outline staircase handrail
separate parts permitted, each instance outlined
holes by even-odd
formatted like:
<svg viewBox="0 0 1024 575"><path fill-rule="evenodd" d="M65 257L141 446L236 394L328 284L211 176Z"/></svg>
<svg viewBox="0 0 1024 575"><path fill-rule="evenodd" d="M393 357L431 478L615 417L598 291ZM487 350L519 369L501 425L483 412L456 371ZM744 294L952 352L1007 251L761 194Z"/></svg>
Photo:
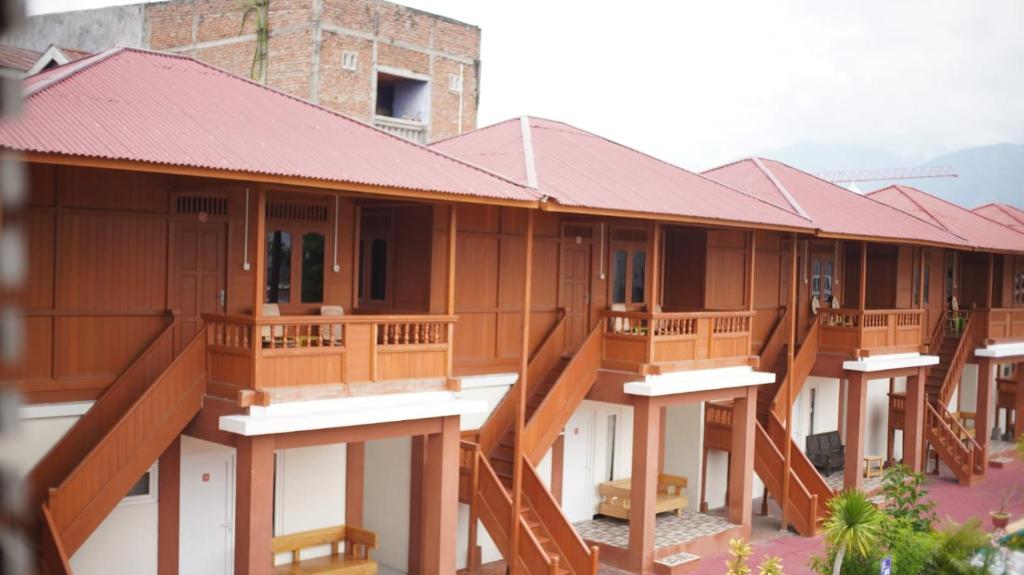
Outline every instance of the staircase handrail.
<svg viewBox="0 0 1024 575"><path fill-rule="evenodd" d="M527 368L526 397L530 397L532 391L540 385L545 374L552 369L560 357L563 346L564 329L567 317L563 309L558 320L532 355ZM524 382L517 380L494 409L479 431L479 443L482 453L486 456L491 454L503 436L515 422L520 386Z"/></svg>
<svg viewBox="0 0 1024 575"><path fill-rule="evenodd" d="M597 546L589 549L551 494L544 485L536 469L529 459L524 457L523 492L532 507L542 520L546 517L550 518L551 522L545 522L544 525L565 561L568 568L577 575L596 575L599 564Z"/></svg>
<svg viewBox="0 0 1024 575"><path fill-rule="evenodd" d="M777 390L772 402L772 413L784 422L786 411L785 401L778 401L783 397L792 397L795 400L816 362L819 348L819 322L815 321L811 325L794 357L792 375L787 371L784 380ZM800 382L801 388L795 388L795 382ZM791 396L788 390L792 385L794 388Z"/></svg>
<svg viewBox="0 0 1024 575"><path fill-rule="evenodd" d="M121 464L118 455L122 448L138 447L158 434L162 424L175 415L181 406L193 401L197 411L201 405L206 383L206 328L202 327L193 339L106 433L103 437L58 485L50 489L48 503L53 513L55 522L69 551L73 553L84 540L84 533L77 533L75 538L68 538L66 530L108 485L110 478L130 463L130 459ZM138 421L139 430L148 423L150 434L137 440L138 446L119 445L114 434L133 421ZM159 420L151 416L159 412L165 416ZM120 465L103 467L111 461L117 461ZM71 493L76 486L83 491L77 494ZM178 367L187 371L179 374Z"/></svg>
<svg viewBox="0 0 1024 575"><path fill-rule="evenodd" d="M826 506L834 491L803 451L796 444L794 440L790 439L791 443L791 466L796 476L800 478L801 484L805 486L808 492L817 497L819 505L819 516L824 516ZM785 437L785 427L779 419L770 414L767 423L767 431L774 442Z"/></svg>
<svg viewBox="0 0 1024 575"><path fill-rule="evenodd" d="M759 437L764 437L763 442L767 445L755 450L755 469L759 460L764 461L773 476L761 476L762 480L769 489L774 488L781 506L787 504L781 501L781 493L785 475L784 456L768 432L760 423L755 423L755 446ZM792 515L790 520L799 531L806 535L814 534L817 518L818 498L804 485L795 472L791 469L790 497L789 508L798 515L800 524L796 525L792 520ZM797 503L798 498L803 505Z"/></svg>
<svg viewBox="0 0 1024 575"><path fill-rule="evenodd" d="M789 311L787 307L781 307L779 315L768 338L759 353L759 369L764 369L773 367L786 342Z"/></svg>
<svg viewBox="0 0 1024 575"><path fill-rule="evenodd" d="M932 330L929 340L928 352L932 354L936 354L946 333L946 325L948 321L948 310L941 313L938 321Z"/></svg>
<svg viewBox="0 0 1024 575"><path fill-rule="evenodd" d="M61 482L73 470L75 463L81 460L96 443L102 439L145 390L145 388L174 360L174 332L178 322L176 312L167 309L167 324L75 423L30 471L27 482L32 490L32 505L39 505L45 501L48 490ZM167 355L158 356L159 352Z"/></svg>
<svg viewBox="0 0 1024 575"><path fill-rule="evenodd" d="M959 339L956 350L950 360L940 391L938 399L943 407L947 405L956 386L959 382L960 376L970 354L973 342L974 321L975 315L968 313L966 322Z"/></svg>
<svg viewBox="0 0 1024 575"><path fill-rule="evenodd" d="M965 441L961 435L956 432L950 424L951 422L938 411L935 406L930 403L926 403L926 426L934 432L944 434L948 440L942 445L954 452L954 460L958 454L968 472L978 472L977 457L976 453L980 453L980 447L974 439L966 436L969 441Z"/></svg>
<svg viewBox="0 0 1024 575"><path fill-rule="evenodd" d="M560 375L548 393L543 399L524 428L522 441L524 452L534 464L538 463L553 443L572 414L589 391L600 368L604 326L599 324L592 331Z"/></svg>

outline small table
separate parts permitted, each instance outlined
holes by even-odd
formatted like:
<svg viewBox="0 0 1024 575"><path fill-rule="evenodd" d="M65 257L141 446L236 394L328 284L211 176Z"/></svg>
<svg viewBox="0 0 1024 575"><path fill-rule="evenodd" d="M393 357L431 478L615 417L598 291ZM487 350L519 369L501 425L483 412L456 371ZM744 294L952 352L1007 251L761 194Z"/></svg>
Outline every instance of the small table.
<svg viewBox="0 0 1024 575"><path fill-rule="evenodd" d="M867 455L864 458L864 478L881 477L883 473L883 456Z"/></svg>

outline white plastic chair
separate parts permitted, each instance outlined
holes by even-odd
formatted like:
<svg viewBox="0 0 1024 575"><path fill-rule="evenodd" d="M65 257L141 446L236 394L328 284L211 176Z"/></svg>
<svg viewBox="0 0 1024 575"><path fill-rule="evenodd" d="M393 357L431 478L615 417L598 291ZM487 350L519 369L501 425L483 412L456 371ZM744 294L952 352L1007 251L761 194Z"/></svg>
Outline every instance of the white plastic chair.
<svg viewBox="0 0 1024 575"><path fill-rule="evenodd" d="M325 345L331 343L334 345L341 345L343 341L343 325L339 323L335 324L331 324L328 329L323 331L321 335ZM320 307L320 316L344 316L344 310L342 306L334 305L325 305Z"/></svg>

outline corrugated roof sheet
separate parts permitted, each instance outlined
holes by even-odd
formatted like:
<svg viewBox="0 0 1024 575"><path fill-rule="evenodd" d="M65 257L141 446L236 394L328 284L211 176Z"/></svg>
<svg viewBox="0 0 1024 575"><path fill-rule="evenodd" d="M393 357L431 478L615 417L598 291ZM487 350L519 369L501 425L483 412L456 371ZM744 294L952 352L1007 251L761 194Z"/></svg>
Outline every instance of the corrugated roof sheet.
<svg viewBox="0 0 1024 575"><path fill-rule="evenodd" d="M435 143L432 147L500 173L523 184L527 184L527 148L531 148L539 192L566 206L685 217L806 229L814 229L809 221L754 195L750 195L565 123L530 117L524 122L516 118Z"/></svg>
<svg viewBox="0 0 1024 575"><path fill-rule="evenodd" d="M913 187L901 185L892 185L867 194L870 198L880 201L932 222L941 227L964 238L968 245L975 248L1004 251L1024 252L1024 235L986 217Z"/></svg>
<svg viewBox="0 0 1024 575"><path fill-rule="evenodd" d="M1024 211L1014 206L1002 203L990 203L976 208L972 211L1002 224L1010 227L1020 232L1024 233Z"/></svg>
<svg viewBox="0 0 1024 575"><path fill-rule="evenodd" d="M45 52L38 51L7 45L0 45L0 67L12 69L27 72L33 68ZM90 55L88 52L57 47L57 49L72 62Z"/></svg>
<svg viewBox="0 0 1024 575"><path fill-rule="evenodd" d="M913 241L957 245L963 242L962 238L924 220L908 215L902 211L849 190L777 161L761 158L742 160L703 172L708 177L756 195L795 214L800 209L808 215L816 228L827 234L885 238L898 241Z"/></svg>
<svg viewBox="0 0 1024 575"><path fill-rule="evenodd" d="M119 48L43 72L24 81L25 100L20 117L0 123L0 147L21 151L151 163L280 176L508 200L535 201L538 194L510 180L434 150L387 134L363 123L186 57L126 48Z"/></svg>

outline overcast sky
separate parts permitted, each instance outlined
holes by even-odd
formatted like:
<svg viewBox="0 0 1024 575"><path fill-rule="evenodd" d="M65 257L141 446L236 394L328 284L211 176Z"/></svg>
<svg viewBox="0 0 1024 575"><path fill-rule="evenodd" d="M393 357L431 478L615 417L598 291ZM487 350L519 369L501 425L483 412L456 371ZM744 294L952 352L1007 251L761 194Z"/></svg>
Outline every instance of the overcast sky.
<svg viewBox="0 0 1024 575"><path fill-rule="evenodd" d="M480 126L525 113L566 121L692 169L702 169L740 157L805 141L875 146L915 160L963 147L1002 142L1024 142L1024 0L823 1L819 0L623 2L560 0L405 0L401 3L472 23L483 28ZM39 12L124 3L99 0L29 0L30 11Z"/></svg>

